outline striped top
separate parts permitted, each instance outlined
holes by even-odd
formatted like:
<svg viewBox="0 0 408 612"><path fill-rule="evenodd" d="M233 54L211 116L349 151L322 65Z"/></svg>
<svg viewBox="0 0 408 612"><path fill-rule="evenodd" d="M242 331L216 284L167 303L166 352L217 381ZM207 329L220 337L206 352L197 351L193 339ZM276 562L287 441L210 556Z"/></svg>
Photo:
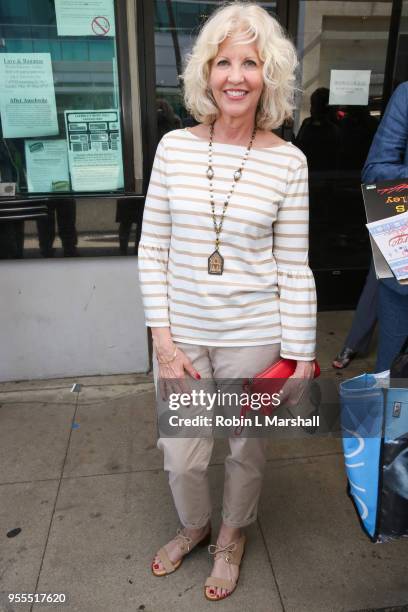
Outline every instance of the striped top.
<svg viewBox="0 0 408 612"><path fill-rule="evenodd" d="M174 341L209 346L248 346L281 343L281 357L308 361L315 357L316 301L314 278L308 264L308 179L306 157L291 142L268 148L252 148L242 174L228 205L220 238L220 252L224 258L224 272L221 276L208 275L208 257L215 249L215 237L209 195L209 181L206 175L208 163L208 142L185 129L177 129L164 135L157 148L145 205L141 240L139 246L139 275L147 327L169 327ZM227 194L233 182L233 173L239 166L247 147L230 144L213 143L214 193L217 221Z"/></svg>

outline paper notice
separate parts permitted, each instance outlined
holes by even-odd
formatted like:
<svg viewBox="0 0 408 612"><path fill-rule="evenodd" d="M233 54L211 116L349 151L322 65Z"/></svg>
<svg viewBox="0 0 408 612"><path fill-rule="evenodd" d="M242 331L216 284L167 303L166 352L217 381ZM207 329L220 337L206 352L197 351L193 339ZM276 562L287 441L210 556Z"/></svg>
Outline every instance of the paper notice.
<svg viewBox="0 0 408 612"><path fill-rule="evenodd" d="M54 192L69 191L70 187L68 165L68 157L66 140L60 139L53 140L25 140L25 152L27 172L27 183L29 192Z"/></svg>
<svg viewBox="0 0 408 612"><path fill-rule="evenodd" d="M371 70L331 70L330 81L330 86L329 105L360 105L364 106L368 105L370 79L371 75Z"/></svg>
<svg viewBox="0 0 408 612"><path fill-rule="evenodd" d="M119 111L117 109L105 110L65 111L66 130L67 134L69 167L73 191L114 191L124 187Z"/></svg>
<svg viewBox="0 0 408 612"><path fill-rule="evenodd" d="M57 28L58 36L88 36L111 37L115 36L115 21L114 4L113 0L55 0L55 5Z"/></svg>
<svg viewBox="0 0 408 612"><path fill-rule="evenodd" d="M55 94L50 53L5 53L0 55L0 107L3 137L8 138L30 137L54 135L58 134L58 127Z"/></svg>

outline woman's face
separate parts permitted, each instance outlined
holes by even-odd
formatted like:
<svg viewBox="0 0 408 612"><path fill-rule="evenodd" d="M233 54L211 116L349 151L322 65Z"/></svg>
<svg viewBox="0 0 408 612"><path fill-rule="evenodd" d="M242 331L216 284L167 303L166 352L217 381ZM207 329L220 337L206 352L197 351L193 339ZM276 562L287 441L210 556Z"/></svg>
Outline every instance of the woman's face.
<svg viewBox="0 0 408 612"><path fill-rule="evenodd" d="M264 85L262 69L263 65L259 57L257 47L255 42L248 44L234 44L234 38L227 37L219 47L217 56L212 60L209 79L209 86L218 107L223 115L236 118L255 117L257 107Z"/></svg>

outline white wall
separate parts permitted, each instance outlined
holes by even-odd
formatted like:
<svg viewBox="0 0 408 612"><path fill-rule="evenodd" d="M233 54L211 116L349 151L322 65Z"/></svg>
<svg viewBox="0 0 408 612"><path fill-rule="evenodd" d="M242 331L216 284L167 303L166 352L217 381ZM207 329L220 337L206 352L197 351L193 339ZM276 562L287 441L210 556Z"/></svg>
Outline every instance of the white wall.
<svg viewBox="0 0 408 612"><path fill-rule="evenodd" d="M108 258L88 258L29 261L2 261L0 267L0 381L4 381L90 375L144 372L148 371L148 356L147 335L138 280L137 259L133 257L112 257Z"/></svg>

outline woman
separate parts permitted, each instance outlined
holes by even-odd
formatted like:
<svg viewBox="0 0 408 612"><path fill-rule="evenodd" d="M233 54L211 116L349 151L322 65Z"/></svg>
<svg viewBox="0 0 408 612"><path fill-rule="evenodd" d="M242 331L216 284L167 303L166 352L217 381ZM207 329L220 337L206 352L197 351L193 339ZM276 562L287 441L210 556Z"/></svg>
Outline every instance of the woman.
<svg viewBox="0 0 408 612"><path fill-rule="evenodd" d="M313 276L307 264L308 232L307 167L303 153L271 132L292 114L296 53L277 22L258 5L236 2L216 11L203 27L184 71L185 105L200 124L190 129L177 129L165 135L158 145L146 202L139 254L139 271L147 324L151 328L160 381L184 382L187 377L223 379L251 377L282 357L298 360L294 377L312 378L315 353L315 289ZM214 558L213 572L205 584L205 596L212 600L226 598L236 587L245 540L242 528L255 521L265 463L266 439L230 438L230 453L226 459L222 522L216 545L208 547ZM210 540L210 503L207 472L213 446L212 438L160 438L156 446L164 451L164 465L183 529L157 553L151 568L158 577L173 572L191 549Z"/></svg>

